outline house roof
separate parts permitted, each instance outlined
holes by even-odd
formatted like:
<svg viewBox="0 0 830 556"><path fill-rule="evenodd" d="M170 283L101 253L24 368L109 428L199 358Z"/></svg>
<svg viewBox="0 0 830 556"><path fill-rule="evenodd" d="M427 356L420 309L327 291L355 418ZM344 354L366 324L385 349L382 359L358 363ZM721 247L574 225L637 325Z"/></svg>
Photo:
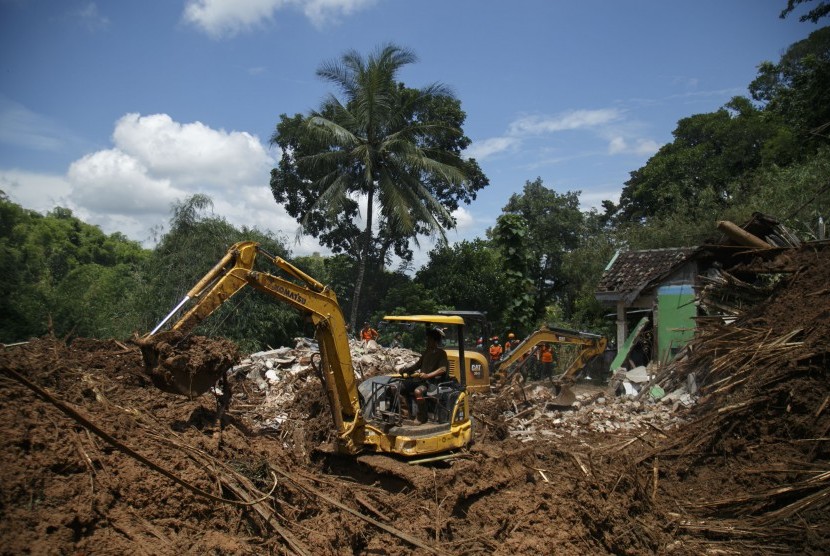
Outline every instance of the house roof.
<svg viewBox="0 0 830 556"><path fill-rule="evenodd" d="M617 253L604 272L597 287L596 298L602 301L617 301L623 299L629 302L633 301L642 290L655 280L665 276L690 257L697 248L678 248L630 251Z"/></svg>

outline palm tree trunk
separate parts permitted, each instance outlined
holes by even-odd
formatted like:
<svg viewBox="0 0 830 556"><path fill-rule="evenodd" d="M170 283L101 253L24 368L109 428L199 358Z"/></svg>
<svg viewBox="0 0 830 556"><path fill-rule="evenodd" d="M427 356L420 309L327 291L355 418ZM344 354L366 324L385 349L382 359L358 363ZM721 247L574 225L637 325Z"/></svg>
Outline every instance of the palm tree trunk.
<svg viewBox="0 0 830 556"><path fill-rule="evenodd" d="M353 332L356 330L358 310L365 273L371 245L372 233L373 205L374 187L370 187L368 195L367 206L367 213L366 226L364 231L360 258L350 314L350 328Z"/></svg>

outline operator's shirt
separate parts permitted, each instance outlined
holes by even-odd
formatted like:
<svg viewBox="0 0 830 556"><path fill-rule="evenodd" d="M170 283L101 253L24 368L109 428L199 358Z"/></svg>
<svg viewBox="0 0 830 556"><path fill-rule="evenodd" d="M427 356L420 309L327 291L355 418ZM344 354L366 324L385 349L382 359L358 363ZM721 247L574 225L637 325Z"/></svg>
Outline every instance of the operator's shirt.
<svg viewBox="0 0 830 556"><path fill-rule="evenodd" d="M436 382L444 380L449 376L449 364L447 354L443 349L435 348L436 349L424 352L419 360L416 364L420 372L426 374L431 373L441 367L446 368L445 373L428 380L432 382Z"/></svg>

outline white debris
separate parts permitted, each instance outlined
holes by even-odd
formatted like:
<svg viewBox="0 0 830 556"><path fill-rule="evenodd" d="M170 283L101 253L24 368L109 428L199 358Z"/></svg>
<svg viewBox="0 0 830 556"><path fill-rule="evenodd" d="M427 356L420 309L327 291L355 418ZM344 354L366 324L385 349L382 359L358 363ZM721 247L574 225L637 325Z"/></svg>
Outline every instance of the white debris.
<svg viewBox="0 0 830 556"><path fill-rule="evenodd" d="M237 382L244 381L251 385L247 389L265 393L265 399L255 410L246 412L260 429L276 429L289 418L285 408L293 402L298 391L310 381L319 381L311 363L319 364L319 345L311 338L295 338L295 347L283 347L251 354L232 369L230 373ZM350 342L351 359L358 376L364 378L377 375L394 373L396 364L402 367L413 364L418 358L418 353L402 348L383 348L375 342L364 343L353 338ZM234 389L235 396L240 399L246 399L245 387Z"/></svg>
<svg viewBox="0 0 830 556"><path fill-rule="evenodd" d="M512 411L506 411L503 416L510 429L511 435L526 441L531 433L537 438L566 435L576 437L587 432L610 433L637 433L645 429L664 431L672 430L685 421L684 413L679 410L693 406L695 399L684 388L667 395L673 403L667 403L649 398L633 400L630 396L609 397L600 391L577 394L578 401L569 409L559 411L548 408L546 403L553 395L552 389L536 386L525 390L529 403L536 407L537 411L518 416Z"/></svg>
<svg viewBox="0 0 830 556"><path fill-rule="evenodd" d="M625 373L625 377L631 382L639 384L647 383L651 378L646 367L644 366L639 366Z"/></svg>

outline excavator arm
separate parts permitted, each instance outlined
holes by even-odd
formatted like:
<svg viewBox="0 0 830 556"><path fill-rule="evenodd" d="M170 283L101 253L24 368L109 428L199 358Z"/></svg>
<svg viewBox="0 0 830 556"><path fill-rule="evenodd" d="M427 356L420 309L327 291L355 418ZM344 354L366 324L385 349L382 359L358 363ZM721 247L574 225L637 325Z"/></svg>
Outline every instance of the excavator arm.
<svg viewBox="0 0 830 556"><path fill-rule="evenodd" d="M577 356L568 367L554 380L560 391L556 399L552 400L553 405L569 406L576 398L570 390L571 385L580 371L595 357L602 354L605 350L607 345L607 339L599 335L558 328L549 328L544 326L531 334L504 358L499 363L496 372L502 376L502 384L506 384L518 370L518 366L511 368L517 362L537 348L540 344L547 343L559 345L574 345L581 348Z"/></svg>
<svg viewBox="0 0 830 556"><path fill-rule="evenodd" d="M572 364L558 377L560 380L573 377L594 357L604 352L607 342L605 337L589 333L557 328L549 328L544 326L531 334L524 340L503 359L499 363L497 370L508 369L525 355L531 352L543 343L576 345L583 348Z"/></svg>
<svg viewBox="0 0 830 556"><path fill-rule="evenodd" d="M148 371L158 373L157 366L164 365L164 360L158 356L155 338L159 329L191 299L196 303L170 328L177 336L187 334L241 289L250 286L279 301L287 304L309 317L314 325L320 350L320 367L341 444L347 452L357 452L362 442L362 418L344 318L333 291L282 258L269 254L254 242L241 242L232 246L227 253L187 294L183 299L152 332L139 341ZM205 375L204 379L194 375L193 369L174 368L165 369L165 376L175 384L163 389L193 396L208 390L216 382L215 369L200 369L196 371ZM258 254L263 256L279 271L287 277L256 271L253 267ZM170 342L165 337L165 346Z"/></svg>

